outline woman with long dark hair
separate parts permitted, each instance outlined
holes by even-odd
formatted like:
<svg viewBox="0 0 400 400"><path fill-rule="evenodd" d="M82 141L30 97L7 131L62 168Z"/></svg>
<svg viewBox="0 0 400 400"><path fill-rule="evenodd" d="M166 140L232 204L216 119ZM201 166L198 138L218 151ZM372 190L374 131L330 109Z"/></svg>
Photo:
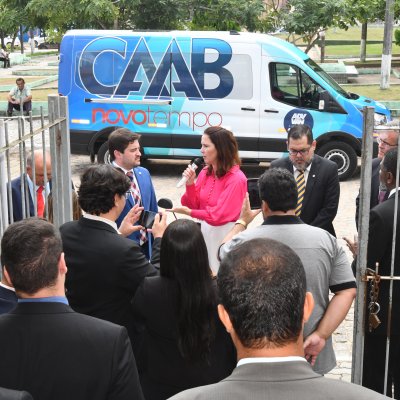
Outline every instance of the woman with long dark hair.
<svg viewBox="0 0 400 400"><path fill-rule="evenodd" d="M161 244L160 277L146 278L137 291L133 301L133 309L138 332L142 332L134 346L144 395L147 400L165 399L181 391L198 386L217 382L229 375L235 366L236 362L235 351L229 335L224 329L217 315L217 302L216 283L212 276L209 266L206 245L202 234L197 224L189 219L181 219L171 223L166 229Z"/></svg>
<svg viewBox="0 0 400 400"><path fill-rule="evenodd" d="M214 274L218 273L219 263L217 256L218 247L239 217L242 205L247 189L247 178L240 169L240 161L237 142L232 132L222 127L213 126L206 129L201 139L201 150L205 165L195 182L196 174L194 170L189 167L183 173L186 178L186 191L181 199L182 206L172 208L175 212L184 214L201 220L201 227L207 246L210 266Z"/></svg>

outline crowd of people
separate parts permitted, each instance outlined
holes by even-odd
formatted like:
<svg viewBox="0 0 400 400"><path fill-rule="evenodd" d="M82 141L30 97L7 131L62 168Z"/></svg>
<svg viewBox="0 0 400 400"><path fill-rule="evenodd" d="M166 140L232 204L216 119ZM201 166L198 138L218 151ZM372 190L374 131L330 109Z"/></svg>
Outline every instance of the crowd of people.
<svg viewBox="0 0 400 400"><path fill-rule="evenodd" d="M338 208L340 189L336 164L315 154L316 146L311 129L305 125L295 125L289 130L287 142L288 156L274 161L258 180L261 210L251 210L247 188L247 179L241 170L237 143L233 133L222 127L208 127L200 139L204 165L197 174L190 166L183 172L187 186L180 205L169 210L186 216L167 225L166 214L159 211L149 170L140 166L140 136L124 128L115 130L109 138L110 165L92 165L85 170L74 196L75 206L74 220L56 229L51 223L51 158L46 150L37 150L27 156L26 173L12 182L12 222L1 239L0 339L3 344L0 374L0 398L53 399L197 399L292 398L383 399L386 326L390 313L388 308L389 282L382 284L379 298L381 325L370 333L367 324L364 354L363 386L374 390L322 377L337 365L331 336L346 316L356 295L356 282L349 260L336 238L333 223ZM391 244L396 193L398 125L393 124L379 131L379 161L373 160L373 172L378 167L380 179L372 174L371 214L368 253L368 266L380 262L381 274L389 275L392 262ZM387 395L399 398L399 294L395 281ZM143 211L155 212L153 227L149 229L139 223ZM264 220L261 226L246 229L261 211ZM354 250L357 245L348 239L348 246Z"/></svg>

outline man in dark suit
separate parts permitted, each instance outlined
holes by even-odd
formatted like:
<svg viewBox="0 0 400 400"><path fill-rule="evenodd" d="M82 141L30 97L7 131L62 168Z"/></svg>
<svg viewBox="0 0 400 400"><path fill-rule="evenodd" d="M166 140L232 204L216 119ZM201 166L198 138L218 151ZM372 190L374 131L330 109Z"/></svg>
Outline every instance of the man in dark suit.
<svg viewBox="0 0 400 400"><path fill-rule="evenodd" d="M76 311L122 325L126 327L131 338L134 336L133 317L130 304L138 286L144 277L157 275L158 269L154 264L159 263L161 237L166 227L166 217L162 218L157 214L153 227L154 242L151 264L147 259L136 242L122 236L118 230L115 221L125 206L125 196L130 187L131 182L127 177L110 165L95 165L89 167L83 174L78 192L79 204L86 214L77 221L68 222L60 227L65 255L69 270L66 282L67 296L72 308ZM134 225L139 219L142 208L136 205L125 219L125 223L130 216L128 223L129 230L125 236L142 227ZM124 229L124 224L120 224L120 231Z"/></svg>
<svg viewBox="0 0 400 400"><path fill-rule="evenodd" d="M287 142L289 157L278 159L271 163L271 168L284 168L293 174L296 180L299 194L296 215L300 217L304 223L324 229L336 237L335 231L332 223L337 213L340 193L340 188L336 163L314 154L316 146L316 142L313 138L311 129L306 125L295 125L288 131L288 138Z"/></svg>
<svg viewBox="0 0 400 400"><path fill-rule="evenodd" d="M114 400L143 399L134 358L127 333L125 328L74 312L69 306L65 294L64 284L67 270L59 234L51 223L39 218L29 218L10 225L4 234L1 243L1 260L6 277L13 285L19 298L17 307L11 313L0 316L0 340L2 344L0 366L0 386L11 389L28 391L35 399L46 400L65 400L110 399Z"/></svg>
<svg viewBox="0 0 400 400"><path fill-rule="evenodd" d="M388 198L389 193L382 183L380 183L379 174L381 162L386 152L393 148L396 148L398 144L398 139L400 126L398 121L391 121L384 125L377 126L374 133L378 133L377 141L378 145L378 156L372 160L371 188L370 209ZM359 208L360 192L356 199L356 211L355 222L358 229Z"/></svg>
<svg viewBox="0 0 400 400"><path fill-rule="evenodd" d="M40 217L44 216L46 196L49 192L50 188L49 183L51 179L51 160L50 153L47 151L43 152L43 150L35 150L33 154L29 153L26 160L26 173L19 177L11 181L12 202L13 212L13 221L9 222L15 222L23 219L24 215L28 217L36 215ZM36 213L34 207L34 192L36 192L37 204L37 208ZM23 183L24 189L24 195L29 197L23 197L22 189L21 189ZM29 202L29 208L26 204L25 198L28 198ZM45 173L47 177L47 183L45 188ZM33 164L35 168L33 172Z"/></svg>
<svg viewBox="0 0 400 400"><path fill-rule="evenodd" d="M141 135L136 134L125 128L119 128L110 134L108 139L110 159L112 160L113 165L121 170L128 176L131 181L131 187L124 208L116 221L118 227L135 204L138 204L147 211L158 212L158 207L154 189L149 171L147 169L140 166L140 157L141 157L139 140ZM138 230L129 235L129 238L136 241L141 247L144 253L150 258L151 252L151 243L152 237L144 230Z"/></svg>
<svg viewBox="0 0 400 400"><path fill-rule="evenodd" d="M392 247L396 193L397 160L398 152L397 148L387 151L381 163L380 180L390 193L388 199L374 207L370 213L367 266L375 270L375 265L379 262L379 274L385 276L391 275ZM378 392L383 393L384 385L385 358L386 348L386 335L388 323L389 303L389 281L381 280L379 284L379 293L377 301L380 306L380 310L377 314L382 324L370 332L368 328L368 309L366 319L367 323L365 335L363 373L363 385ZM400 288L399 281L393 280L393 293L391 315L391 320L389 366L387 388L387 395L392 398L392 383L394 387L394 398L400 398ZM397 230L395 246L394 276L400 276L400 206L397 215ZM368 296L366 304L367 308L371 302L369 286L367 292Z"/></svg>
<svg viewBox="0 0 400 400"><path fill-rule="evenodd" d="M15 293L15 290L7 279L4 273L4 266L2 266L2 273L0 285L0 314L7 313L16 307L17 303L17 297Z"/></svg>
<svg viewBox="0 0 400 400"><path fill-rule="evenodd" d="M306 289L306 279L304 269L297 254L287 246L272 239L253 239L236 247L225 257L221 263L218 275L218 285L220 300L218 311L221 320L230 335L237 350L238 365L230 376L218 383L185 391L173 397L174 400L206 399L221 400L235 400L250 399L254 400L279 399L317 400L324 399L385 399L380 395L362 387L337 380L328 379L314 372L304 357L302 334L303 326L312 313L313 305L313 297Z"/></svg>

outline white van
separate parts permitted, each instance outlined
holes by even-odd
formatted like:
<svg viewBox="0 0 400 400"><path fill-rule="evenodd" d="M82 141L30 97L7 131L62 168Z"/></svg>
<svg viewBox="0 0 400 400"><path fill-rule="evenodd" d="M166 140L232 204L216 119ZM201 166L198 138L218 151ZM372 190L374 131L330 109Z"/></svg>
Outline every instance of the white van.
<svg viewBox="0 0 400 400"><path fill-rule="evenodd" d="M383 105L366 98L346 92L307 55L291 44L275 37L264 34L229 32L200 32L186 31L154 32L71 30L63 37L60 51L59 92L69 97L71 147L73 152L90 154L93 162L96 154L99 162L103 162L108 150L107 138L111 131L119 127L126 127L140 134L144 158L191 158L199 155L201 133L209 126L222 125L231 129L237 138L242 159L253 162L266 161L281 157L286 151L287 129L294 124L306 124L311 127L317 142L317 153L337 162L341 180L353 175L361 149L362 123L361 108L374 105L377 125L390 119L390 113Z"/></svg>

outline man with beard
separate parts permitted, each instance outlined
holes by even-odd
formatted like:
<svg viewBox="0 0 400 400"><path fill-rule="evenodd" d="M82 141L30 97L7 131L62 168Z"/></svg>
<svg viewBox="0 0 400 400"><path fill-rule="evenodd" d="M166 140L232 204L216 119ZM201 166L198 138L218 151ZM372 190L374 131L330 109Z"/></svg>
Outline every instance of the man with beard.
<svg viewBox="0 0 400 400"><path fill-rule="evenodd" d="M305 125L294 125L288 132L288 138L287 142L289 157L278 159L271 163L271 168L282 168L286 169L294 175L298 189L298 200L296 210L296 216L300 217L303 222L310 225L324 229L334 236L336 236L334 228L332 223L337 213L340 191L337 167L336 163L314 154L316 146L316 142L313 138L312 132L309 126Z"/></svg>

